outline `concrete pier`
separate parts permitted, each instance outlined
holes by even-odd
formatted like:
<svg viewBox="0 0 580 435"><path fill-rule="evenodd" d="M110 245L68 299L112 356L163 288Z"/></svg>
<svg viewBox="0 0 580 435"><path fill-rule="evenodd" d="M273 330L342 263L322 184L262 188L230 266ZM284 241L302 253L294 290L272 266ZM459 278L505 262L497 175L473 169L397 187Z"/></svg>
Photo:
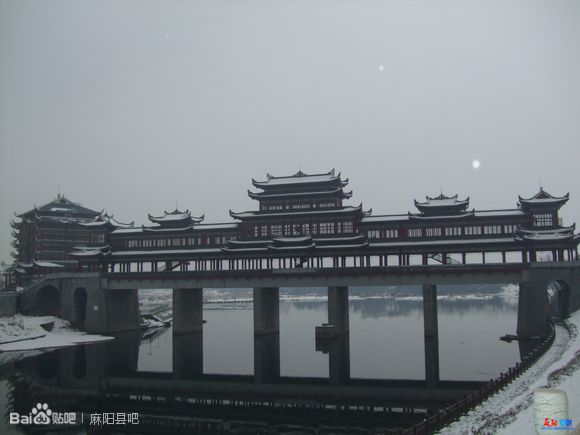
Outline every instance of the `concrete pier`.
<svg viewBox="0 0 580 435"><path fill-rule="evenodd" d="M254 379L255 383L272 383L278 381L280 376L280 351L279 332L274 333L254 335Z"/></svg>
<svg viewBox="0 0 580 435"><path fill-rule="evenodd" d="M315 343L316 351L320 351L329 355L329 381L331 385L342 385L347 384L350 378L350 357L349 334L342 334L332 339L317 339Z"/></svg>
<svg viewBox="0 0 580 435"><path fill-rule="evenodd" d="M279 332L279 287L256 287L253 291L253 306L254 328L254 334L259 335L275 333Z"/></svg>
<svg viewBox="0 0 580 435"><path fill-rule="evenodd" d="M194 379L203 376L203 331L196 332L178 334L173 336L173 379Z"/></svg>
<svg viewBox="0 0 580 435"><path fill-rule="evenodd" d="M519 283L518 310L517 334L520 338L524 338L534 336L539 336L547 333L549 329L549 324L550 310L549 306L546 286L540 280L532 283L525 282Z"/></svg>
<svg viewBox="0 0 580 435"><path fill-rule="evenodd" d="M203 289L199 288L181 288L177 289L173 289L173 334L188 333L203 331Z"/></svg>
<svg viewBox="0 0 580 435"><path fill-rule="evenodd" d="M434 387L438 385L440 375L439 364L438 339L437 293L437 289L436 285L423 285L423 300L424 322L425 365L425 369L426 383L428 387Z"/></svg>
<svg viewBox="0 0 580 435"><path fill-rule="evenodd" d="M349 332L349 312L348 291L348 287L328 287L328 324L333 325L336 335L345 334Z"/></svg>

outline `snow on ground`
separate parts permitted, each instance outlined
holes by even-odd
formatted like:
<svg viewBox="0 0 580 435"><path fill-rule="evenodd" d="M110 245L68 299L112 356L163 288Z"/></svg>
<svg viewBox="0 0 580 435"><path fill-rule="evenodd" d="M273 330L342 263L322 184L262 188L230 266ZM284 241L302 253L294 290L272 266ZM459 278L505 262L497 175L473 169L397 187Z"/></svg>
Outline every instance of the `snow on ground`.
<svg viewBox="0 0 580 435"><path fill-rule="evenodd" d="M569 330L561 326L556 326L556 337L554 343L548 351L529 369L505 388L471 411L465 416L440 432L440 434L473 434L528 435L535 433L533 414L533 394L539 388L553 388L565 390L568 396L569 412L569 418L573 420L573 426L580 430L580 339L578 332L580 325L580 309L568 320ZM568 431L557 431L561 433L571 433Z"/></svg>
<svg viewBox="0 0 580 435"><path fill-rule="evenodd" d="M89 335L84 332L73 329L67 321L56 317L50 316L35 317L18 314L14 316L0 318L0 363L13 359L8 353L10 352L49 348L63 347L83 343L95 342L113 339L112 337L107 337L99 335ZM48 332L43 329L40 325L49 322L55 322L52 331Z"/></svg>

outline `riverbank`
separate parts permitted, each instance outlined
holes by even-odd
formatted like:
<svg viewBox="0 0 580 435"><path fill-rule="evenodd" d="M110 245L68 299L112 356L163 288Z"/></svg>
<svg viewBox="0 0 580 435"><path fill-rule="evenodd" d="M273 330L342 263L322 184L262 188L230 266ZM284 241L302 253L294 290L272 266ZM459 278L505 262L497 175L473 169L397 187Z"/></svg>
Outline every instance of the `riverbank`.
<svg viewBox="0 0 580 435"><path fill-rule="evenodd" d="M556 388L566 391L568 397L569 411L569 417L577 429L574 434L580 433L580 339L578 333L580 326L580 311L576 311L566 322L568 327L556 326L556 337L553 345L529 370L502 390L475 408L466 415L443 430L439 433L443 435L460 434L464 435L471 434L526 435L535 433L533 414L533 394L539 388ZM572 431L563 431L568 434Z"/></svg>
<svg viewBox="0 0 580 435"><path fill-rule="evenodd" d="M82 343L90 343L114 339L113 338L99 335L92 335L72 328L69 322L54 316L26 316L18 314L8 317L0 317L0 364L19 359L30 355L26 352L44 349L71 346ZM49 332L40 325L52 323L52 328Z"/></svg>

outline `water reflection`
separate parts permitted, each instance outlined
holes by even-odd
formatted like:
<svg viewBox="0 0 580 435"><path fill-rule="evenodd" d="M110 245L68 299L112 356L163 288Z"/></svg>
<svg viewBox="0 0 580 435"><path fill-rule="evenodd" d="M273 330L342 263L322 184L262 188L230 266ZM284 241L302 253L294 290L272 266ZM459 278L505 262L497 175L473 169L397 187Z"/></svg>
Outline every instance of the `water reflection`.
<svg viewBox="0 0 580 435"><path fill-rule="evenodd" d="M89 412L115 410L138 410L150 426L160 425L161 431L179 432L175 418L187 416L188 433L215 433L232 430L237 423L245 428L260 424L273 433L284 433L283 425L291 421L305 429L305 421L316 421L314 425L335 424L337 433L354 423L367 428L404 427L422 416L408 412L411 408L435 410L479 386L477 382L495 376L519 359L518 350L526 351L521 343L503 343L497 337L516 329L516 307L496 298L488 300L439 301L439 340L424 339L422 303L414 300L364 299L350 301L350 332L331 340L315 341L314 328L327 320L326 301L282 302L280 308L280 333L253 337L252 310L213 306L204 312L205 325L202 333L173 335L170 327L143 335L140 331L118 335L114 341L62 349L18 362L11 376L12 389L9 406L27 414L36 401L48 402L55 409ZM147 415L158 415L160 420L146 420ZM481 358L480 349L485 349L486 358Z"/></svg>

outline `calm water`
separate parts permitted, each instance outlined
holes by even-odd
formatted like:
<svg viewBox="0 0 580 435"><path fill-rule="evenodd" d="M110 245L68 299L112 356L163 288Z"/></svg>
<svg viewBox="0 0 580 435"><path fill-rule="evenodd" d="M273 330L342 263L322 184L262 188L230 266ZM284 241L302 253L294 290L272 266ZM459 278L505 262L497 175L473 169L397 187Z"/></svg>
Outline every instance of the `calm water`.
<svg viewBox="0 0 580 435"><path fill-rule="evenodd" d="M447 380L489 380L520 359L517 343L508 344L497 339L502 335L516 332L517 305L497 297L490 300L438 301L440 377ZM350 300L350 357L351 377L363 378L424 379L423 313L421 300L400 301L377 299ZM235 374L253 375L253 319L252 304L206 304L204 311L203 361L204 373ZM328 355L315 350L314 327L327 321L327 305L324 301L280 302L280 370L282 376L328 376ZM172 328L167 328L151 339L144 340L140 347L138 368L143 371L172 372Z"/></svg>
<svg viewBox="0 0 580 435"><path fill-rule="evenodd" d="M90 345L51 352L19 362L12 370L27 377L27 373L42 373L48 386L73 380L75 393L60 403L61 409L73 409L77 412L93 412L93 407L106 405L124 409L132 404L125 401L114 405L113 399L89 402L84 406L75 398L79 388L91 390L100 385L101 373L111 376L148 377L147 372L160 379L172 379L174 360L172 328L162 328L151 337L139 340L139 334L119 339L114 343ZM499 341L501 335L516 332L517 305L500 297L484 300L438 300L440 378L444 381L484 381L496 376L520 359L518 344ZM425 380L422 300L397 300L380 298L350 300L350 376L354 379L380 379ZM203 374L208 375L252 375L254 371L253 313L251 303L204 304L203 355ZM325 301L280 301L280 373L283 377L324 378L329 376L329 355L316 350L314 327L327 321L327 306ZM13 383L0 383L0 403L9 410L16 406L25 410L37 401L44 400L58 407L55 396L44 396L27 381L20 385L14 378L10 378ZM189 406L184 412L174 408L155 408L155 415L183 413L189 417L223 419L223 415L216 416L213 407L211 411ZM248 421L256 420L256 414L231 417L228 410L225 418ZM16 428L3 421L0 425L0 433L14 432ZM399 420L393 426L381 421L387 427L405 427ZM325 413L320 410L318 423L323 425ZM350 424L352 418L349 414L342 421ZM285 423L285 413L275 421ZM78 365L78 361L86 361L86 366ZM138 359L125 356L138 354ZM274 433L287 433L276 429ZM334 414L329 421L336 421Z"/></svg>

